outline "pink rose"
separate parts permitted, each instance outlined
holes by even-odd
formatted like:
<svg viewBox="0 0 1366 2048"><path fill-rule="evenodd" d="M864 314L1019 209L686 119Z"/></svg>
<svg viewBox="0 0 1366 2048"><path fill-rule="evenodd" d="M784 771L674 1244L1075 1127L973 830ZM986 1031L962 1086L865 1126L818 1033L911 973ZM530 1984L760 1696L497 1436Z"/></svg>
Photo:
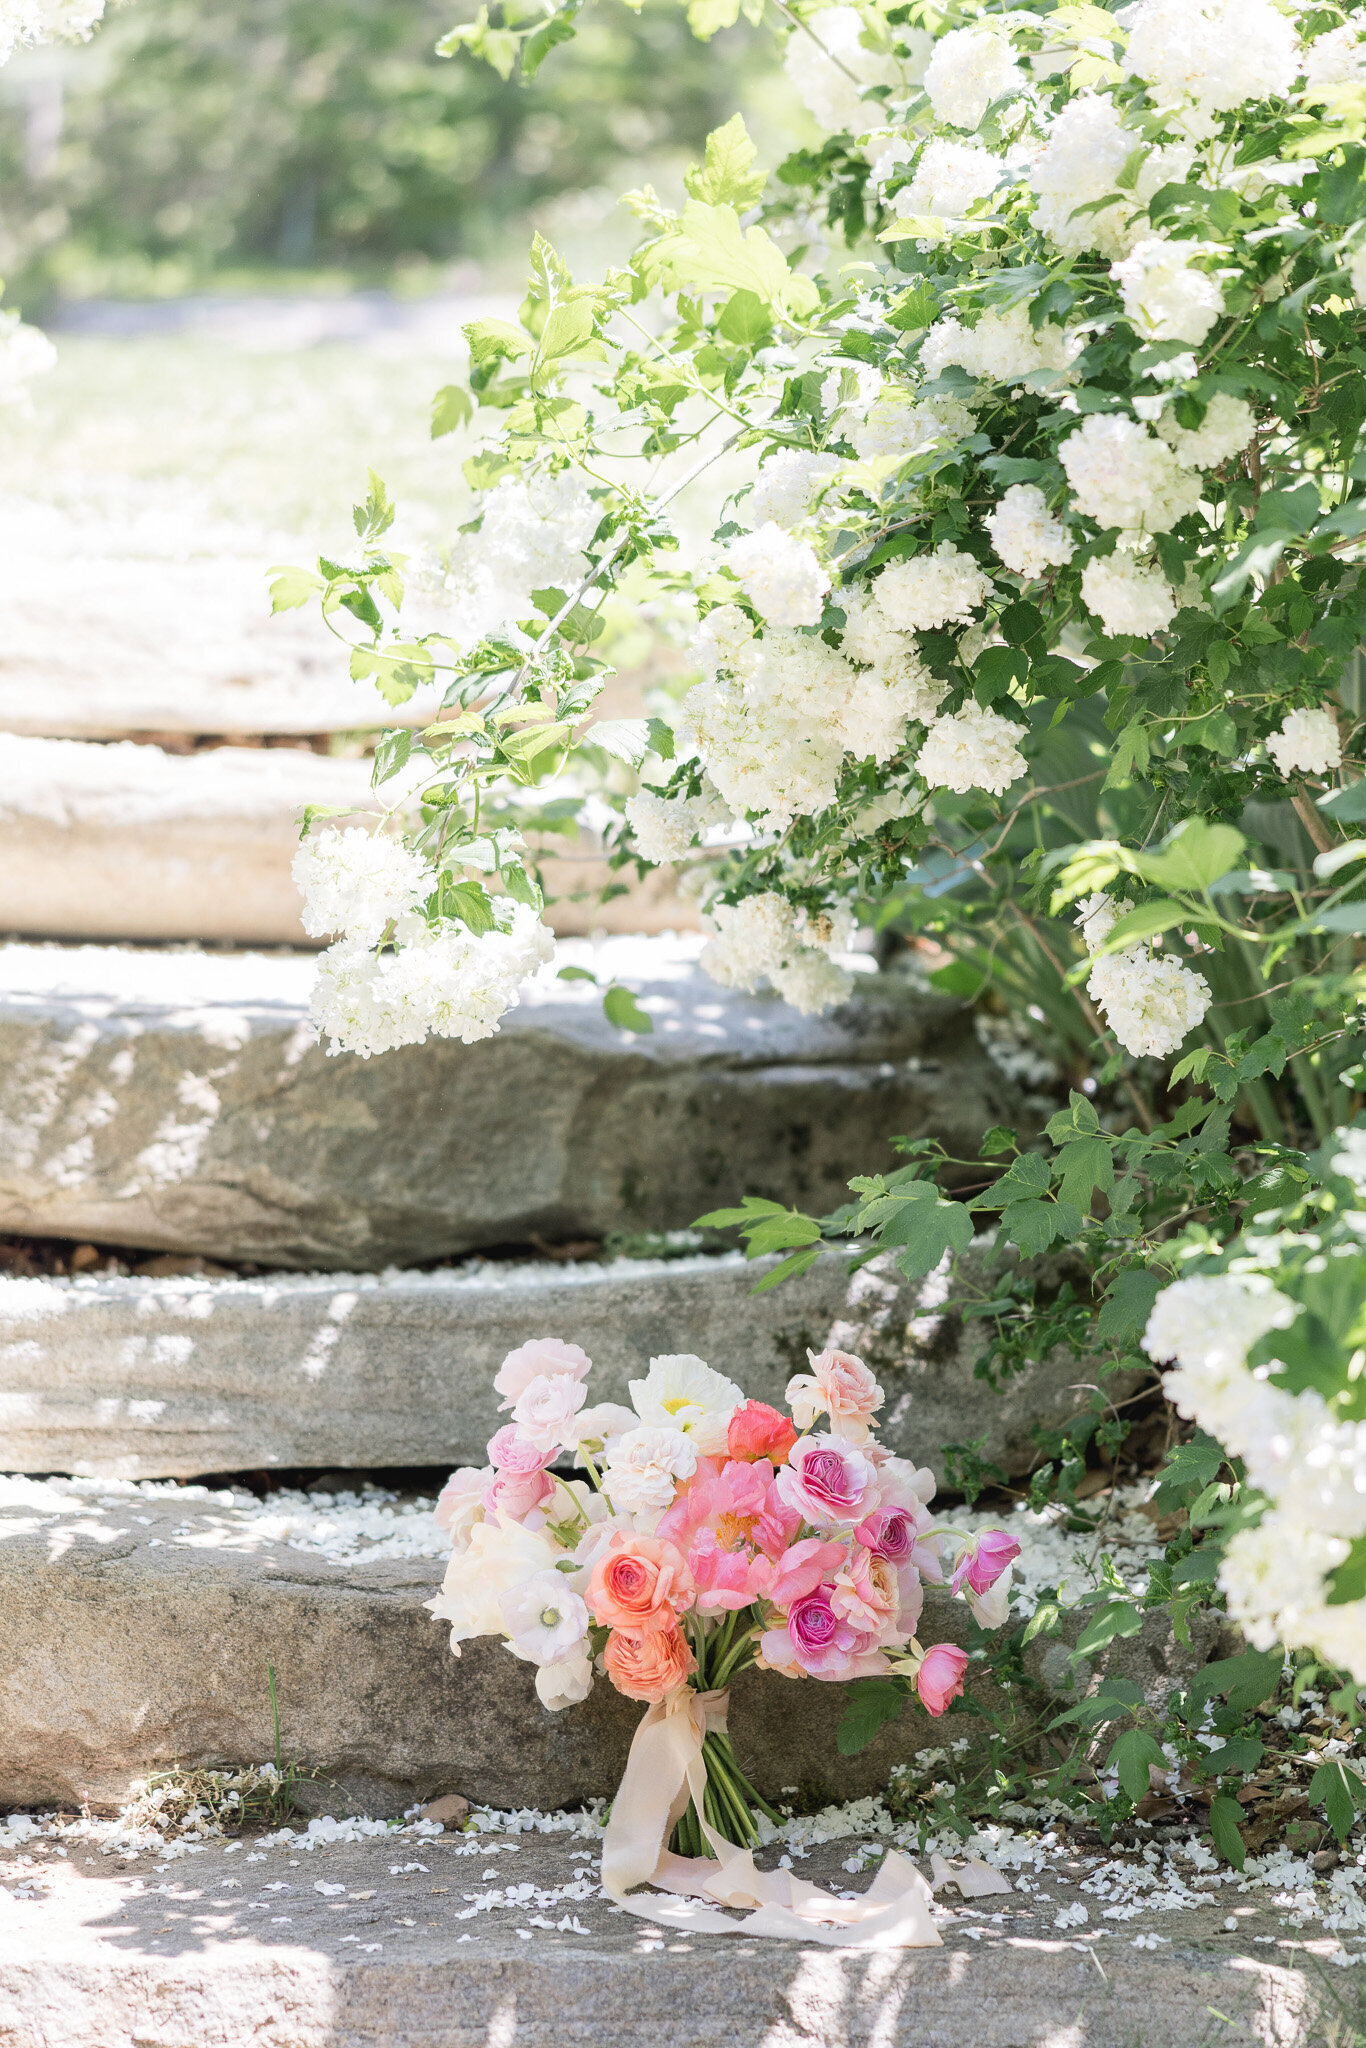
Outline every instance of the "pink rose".
<svg viewBox="0 0 1366 2048"><path fill-rule="evenodd" d="M927 1651L916 1673L916 1686L921 1701L932 1716L942 1716L952 1700L963 1693L963 1679L969 1660L964 1651L954 1645L940 1644Z"/></svg>
<svg viewBox="0 0 1366 2048"><path fill-rule="evenodd" d="M968 1539L956 1563L950 1589L956 1594L967 1584L975 1594L986 1594L1020 1553L1020 1544L1003 1530L988 1530Z"/></svg>
<svg viewBox="0 0 1366 2048"><path fill-rule="evenodd" d="M542 1375L530 1380L518 1397L513 1408L513 1421L540 1450L551 1455L558 1449L572 1447L578 1443L577 1416L586 1399L585 1387L566 1373L552 1376Z"/></svg>
<svg viewBox="0 0 1366 2048"><path fill-rule="evenodd" d="M580 1348L553 1338L544 1338L531 1341L507 1354L494 1380L495 1390L502 1396L501 1407L505 1410L511 1409L530 1382L536 1378L566 1375L577 1382L583 1380L591 1369L591 1361Z"/></svg>
<svg viewBox="0 0 1366 2048"><path fill-rule="evenodd" d="M872 1373L857 1357L829 1348L818 1354L807 1353L812 1372L792 1378L785 1393L797 1424L808 1429L820 1413L829 1415L831 1434L843 1440L862 1444L869 1437L872 1414L883 1405L884 1393Z"/></svg>
<svg viewBox="0 0 1366 2048"><path fill-rule="evenodd" d="M541 1472L553 1459L553 1450L545 1451L514 1424L507 1424L489 1440L487 1448L491 1464L501 1474L525 1476Z"/></svg>
<svg viewBox="0 0 1366 2048"><path fill-rule="evenodd" d="M806 1436L797 1443L776 1482L781 1499L817 1527L858 1524L881 1503L874 1465L860 1450L827 1434Z"/></svg>
<svg viewBox="0 0 1366 2048"><path fill-rule="evenodd" d="M537 1469L528 1473L495 1472L483 1493L483 1505L488 1513L501 1513L510 1519L521 1522L535 1511L543 1508L554 1495L555 1483L547 1471Z"/></svg>

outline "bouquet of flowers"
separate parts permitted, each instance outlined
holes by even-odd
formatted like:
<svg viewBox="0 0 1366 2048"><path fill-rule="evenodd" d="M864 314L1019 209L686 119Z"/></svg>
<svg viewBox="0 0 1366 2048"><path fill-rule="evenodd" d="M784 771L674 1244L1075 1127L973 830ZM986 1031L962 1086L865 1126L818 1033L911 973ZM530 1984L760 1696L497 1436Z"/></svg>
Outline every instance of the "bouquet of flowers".
<svg viewBox="0 0 1366 2048"><path fill-rule="evenodd" d="M725 1688L748 1665L832 1683L891 1673L909 1678L927 1712L939 1716L962 1691L968 1656L955 1644L918 1641L924 1584L949 1585L987 1626L1004 1621L1016 1544L1003 1530L972 1534L932 1525L934 1479L873 1439L884 1391L859 1358L827 1348L786 1386L789 1415L747 1397L734 1382L694 1355L657 1356L630 1389L633 1407L588 1403L589 1359L578 1346L547 1337L509 1353L494 1381L511 1420L489 1440L487 1468L456 1471L435 1509L454 1549L433 1614L451 1624L452 1649L479 1635L502 1634L512 1654L535 1665L538 1696L552 1710L584 1700L598 1670L625 1696L649 1704L654 1720L692 1714L701 1755L671 1818L681 1854L758 1840L755 1809L779 1819L740 1770L725 1729ZM588 1477L565 1477L553 1467L573 1461Z"/></svg>

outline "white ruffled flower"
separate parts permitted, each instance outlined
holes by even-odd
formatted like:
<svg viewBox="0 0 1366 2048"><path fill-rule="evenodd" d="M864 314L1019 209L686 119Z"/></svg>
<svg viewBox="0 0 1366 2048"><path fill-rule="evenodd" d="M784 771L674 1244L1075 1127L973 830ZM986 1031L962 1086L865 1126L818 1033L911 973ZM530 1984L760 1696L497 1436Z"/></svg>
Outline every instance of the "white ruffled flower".
<svg viewBox="0 0 1366 2048"><path fill-rule="evenodd" d="M435 1617L451 1622L451 1647L459 1655L459 1643L482 1635L503 1633L502 1595L538 1573L553 1570L557 1558L565 1554L544 1531L534 1531L496 1514L471 1527L466 1546L452 1554L439 1595L424 1604Z"/></svg>
<svg viewBox="0 0 1366 2048"><path fill-rule="evenodd" d="M884 118L878 102L862 100L861 89L898 83L898 67L891 57L864 45L865 22L857 9L846 5L821 8L790 34L784 55L784 69L795 90L819 127L830 134L863 132Z"/></svg>
<svg viewBox="0 0 1366 2048"><path fill-rule="evenodd" d="M1103 527L1154 533L1166 531L1199 506L1201 487L1198 477L1183 469L1170 449L1143 425L1122 415L1092 413L1059 445L1059 457L1073 491L1076 508Z"/></svg>
<svg viewBox="0 0 1366 2048"><path fill-rule="evenodd" d="M1255 430L1255 415L1247 402L1228 393L1218 392L1210 400L1200 427L1190 429L1179 426L1172 408L1166 409L1156 423L1156 431L1172 448L1183 467L1202 471L1217 467L1246 448Z"/></svg>
<svg viewBox="0 0 1366 2048"><path fill-rule="evenodd" d="M1157 1363L1173 1362L1187 1369L1224 1368L1231 1364L1241 1365L1251 1347L1270 1331L1287 1328L1295 1316L1295 1304L1270 1286L1255 1279L1226 1275L1196 1275L1173 1282L1156 1296L1141 1341L1141 1348Z"/></svg>
<svg viewBox="0 0 1366 2048"><path fill-rule="evenodd" d="M1216 280L1195 266L1193 259L1202 253L1203 245L1170 241L1157 235L1140 240L1125 259L1112 265L1111 276L1120 284L1125 313L1138 331L1149 340L1201 343L1225 310L1222 291Z"/></svg>
<svg viewBox="0 0 1366 2048"><path fill-rule="evenodd" d="M1116 904L1106 892L1094 892L1078 903L1074 923L1079 929L1087 952L1093 954L1105 943L1119 918L1130 906L1126 903Z"/></svg>
<svg viewBox="0 0 1366 2048"><path fill-rule="evenodd" d="M962 218L977 201L988 196L1000 182L1004 169L1003 160L977 145L939 138L927 142L918 162L913 179L894 196L891 208L898 217Z"/></svg>
<svg viewBox="0 0 1366 2048"><path fill-rule="evenodd" d="M658 864L678 861L686 856L699 829L699 810L690 799L680 797L668 798L651 789L643 789L625 802L625 815L632 828L636 849L646 861Z"/></svg>
<svg viewBox="0 0 1366 2048"><path fill-rule="evenodd" d="M715 904L709 909L706 920L713 934L699 956L702 969L719 984L754 993L766 979L783 999L804 1014L816 1014L847 998L852 984L851 975L829 958L828 947L838 935L832 927L826 937L798 914L783 896L767 891L733 905Z"/></svg>
<svg viewBox="0 0 1366 2048"><path fill-rule="evenodd" d="M931 789L942 788L961 794L975 788L993 794L1000 794L1026 772L1027 764L1018 747L1021 727L971 700L955 715L938 718L931 724L915 765Z"/></svg>
<svg viewBox="0 0 1366 2048"><path fill-rule="evenodd" d="M832 455L785 447L768 456L742 509L757 529L772 524L784 530L791 530L806 517L821 486L840 466L838 458Z"/></svg>
<svg viewBox="0 0 1366 2048"><path fill-rule="evenodd" d="M592 1662L587 1647L573 1650L559 1662L538 1667L535 1682L536 1691L541 1704L550 1711L558 1711L586 1700L592 1686L593 1678Z"/></svg>
<svg viewBox="0 0 1366 2048"><path fill-rule="evenodd" d="M535 1377L520 1394L512 1407L512 1420L542 1453L575 1447L580 1439L578 1415L586 1400L586 1387L568 1374Z"/></svg>
<svg viewBox="0 0 1366 2048"><path fill-rule="evenodd" d="M542 1569L503 1594L500 1601L504 1628L513 1654L539 1666L556 1665L569 1658L586 1639L590 1615L584 1602L570 1587L564 1574L554 1569Z"/></svg>
<svg viewBox="0 0 1366 2048"><path fill-rule="evenodd" d="M5 0L0 7L0 63L6 62L19 45L31 46L56 41L85 41L103 17L105 0Z"/></svg>
<svg viewBox="0 0 1366 2048"><path fill-rule="evenodd" d="M1034 484L1011 485L985 521L996 553L1007 568L1030 579L1044 574L1051 567L1063 566L1071 560L1075 546L1062 522L1050 510L1043 492Z"/></svg>
<svg viewBox="0 0 1366 2048"><path fill-rule="evenodd" d="M1079 352L1082 343L1049 320L1036 329L1031 324L1028 304L1021 303L1002 311L987 308L970 328L953 315L942 318L932 326L921 345L920 360L927 377L935 377L948 365L959 365L972 376L988 381L1014 383L1037 371L1066 371Z"/></svg>
<svg viewBox="0 0 1366 2048"><path fill-rule="evenodd" d="M1025 82L1006 37L991 27L983 26L953 30L938 40L924 75L924 85L937 118L963 130L976 129L991 102L1022 87Z"/></svg>
<svg viewBox="0 0 1366 2048"><path fill-rule="evenodd" d="M1278 732L1267 738L1266 748L1280 774L1285 777L1298 773L1322 774L1340 767L1342 758L1341 739L1337 724L1331 712L1323 709L1294 709L1286 715Z"/></svg>
<svg viewBox="0 0 1366 2048"><path fill-rule="evenodd" d="M1146 203L1163 183L1183 181L1193 160L1193 151L1184 143L1148 151L1131 190L1117 195L1113 203L1102 208L1095 203L1117 192L1118 180L1130 157L1143 146L1141 135L1124 125L1110 97L1085 92L1066 102L1048 130L1047 143L1029 169L1028 179L1039 200L1030 221L1063 254L1094 250L1112 259L1125 256L1136 239L1151 231L1145 212Z"/></svg>
<svg viewBox="0 0 1366 2048"><path fill-rule="evenodd" d="M1188 1033L1202 1021L1212 997L1207 981L1170 954L1152 954L1146 946L1136 946L1094 962L1086 987L1120 1043L1134 1056L1166 1057L1178 1048Z"/></svg>
<svg viewBox="0 0 1366 2048"><path fill-rule="evenodd" d="M1303 71L1306 91L1311 93L1341 85L1359 83L1366 75L1366 44L1362 42L1363 18L1359 8L1353 17L1316 38L1304 51Z"/></svg>
<svg viewBox="0 0 1366 2048"><path fill-rule="evenodd" d="M1269 0L1138 0L1118 11L1117 20L1128 29L1128 43L1121 60L1127 72L1144 80L1159 105L1175 108L1190 102L1204 115L1223 113L1249 100L1282 97L1290 91L1300 66L1298 42L1292 22Z"/></svg>
<svg viewBox="0 0 1366 2048"><path fill-rule="evenodd" d="M368 947L380 938L389 924L426 901L435 885L435 874L424 859L398 840L357 827L319 832L304 841L294 858L292 875L304 899L303 930L317 938L340 932Z"/></svg>
<svg viewBox="0 0 1366 2048"><path fill-rule="evenodd" d="M693 1354L675 1354L651 1358L645 1379L628 1382L635 1412L646 1425L683 1431L703 1456L715 1457L725 1453L729 1419L746 1398L741 1388Z"/></svg>
<svg viewBox="0 0 1366 2048"><path fill-rule="evenodd" d="M793 537L771 521L732 543L728 551L728 563L751 602L767 622L778 627L795 627L819 624L830 580L810 545Z"/></svg>
<svg viewBox="0 0 1366 2048"><path fill-rule="evenodd" d="M603 1468L603 1486L617 1512L634 1515L665 1508L673 1501L678 1483L688 1480L696 1469L698 1451L692 1440L676 1427L641 1426L615 1437L607 1446Z"/></svg>
<svg viewBox="0 0 1366 2048"><path fill-rule="evenodd" d="M510 925L477 937L464 926L448 922L432 932L418 919L399 950L379 957L357 941L345 940L327 949L320 957L309 1013L316 1028L330 1039L328 1053L353 1052L363 1057L426 1040L427 1035L456 1038L467 1044L492 1035L501 1017L517 1002L520 983L554 957L554 936L527 906L514 905Z"/></svg>
<svg viewBox="0 0 1366 2048"><path fill-rule="evenodd" d="M947 684L933 677L925 667L913 637L892 627L883 611L868 592L851 588L839 590L835 601L846 616L841 633L841 652L863 668L870 669L901 722L890 746L867 745L861 750L851 742L850 752L870 754L881 763L903 742L906 720L929 722L947 691ZM846 722L856 714L855 694L869 680L857 676L846 704ZM871 731L862 736L871 740Z"/></svg>
<svg viewBox="0 0 1366 2048"><path fill-rule="evenodd" d="M1082 570L1081 589L1083 601L1110 634L1134 634L1146 637L1168 626L1179 606L1171 585L1156 566L1141 564L1130 555L1118 552L1109 557L1090 560Z"/></svg>
<svg viewBox="0 0 1366 2048"><path fill-rule="evenodd" d="M578 472L567 469L550 474L525 474L503 478L476 502L482 522L477 532L462 535L445 584L453 637L466 647L486 635L507 628L531 611L533 590L574 588L588 568L584 552L602 516Z"/></svg>
<svg viewBox="0 0 1366 2048"><path fill-rule="evenodd" d="M901 461L934 445L963 438L976 430L976 417L966 404L944 393L920 400L905 387L891 384L884 386L861 419L850 428L849 435L859 459L866 462L889 456Z"/></svg>
<svg viewBox="0 0 1366 2048"><path fill-rule="evenodd" d="M974 559L945 540L935 550L884 567L871 589L874 600L893 627L908 631L937 629L953 621L970 622L973 612L984 603L992 587L991 580Z"/></svg>

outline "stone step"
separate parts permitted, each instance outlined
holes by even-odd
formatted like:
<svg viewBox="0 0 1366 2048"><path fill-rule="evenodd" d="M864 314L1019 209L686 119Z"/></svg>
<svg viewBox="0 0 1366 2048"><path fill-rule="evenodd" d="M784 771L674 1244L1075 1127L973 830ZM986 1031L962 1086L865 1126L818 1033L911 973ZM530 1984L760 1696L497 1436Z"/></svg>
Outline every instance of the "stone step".
<svg viewBox="0 0 1366 2048"><path fill-rule="evenodd" d="M966 1907L948 1890L938 1896L940 1948L868 1954L775 1940L673 1934L615 1911L597 1886L596 1831L346 1839L301 1831L246 1848L214 1841L154 1876L152 1853L122 1865L77 1828L63 1831L60 1859L43 1839L25 1841L11 1872L35 1886L8 1909L11 1943L0 1965L0 2036L10 2048L126 2048L151 2042L213 2048L665 2048L1109 2048L1206 2048L1214 2039L1308 2048L1340 2005L1325 1960L1346 1960L1343 1944L1227 1894L1174 1911L1136 1889L1132 1918L1105 1922L1083 1860L1041 1848L1025 1867L1045 1899L1019 1890ZM801 1875L834 1891L864 1891L871 1878L846 1871L852 1845L848 1834L815 1847L795 1865ZM1080 1906L1086 1921L1059 1930L1057 1917Z"/></svg>
<svg viewBox="0 0 1366 2048"><path fill-rule="evenodd" d="M481 1263L467 1270L351 1276L278 1275L262 1280L104 1278L0 1280L0 1470L151 1478L261 1469L371 1469L484 1463L486 1440L501 1423L491 1379L508 1350L548 1333L579 1344L595 1362L593 1399L629 1402L628 1383L653 1355L692 1352L725 1371L755 1397L779 1404L788 1378L829 1341L856 1352L874 1367L886 1391L882 1437L944 1481L944 1444L982 1437L984 1457L1018 1475L1035 1461L1034 1425L1059 1426L1085 1402L1085 1370L1062 1352L993 1393L973 1374L981 1327L964 1322L941 1275L911 1286L881 1259L849 1279L845 1256L831 1251L804 1275L758 1296L749 1291L769 1264L747 1267L738 1255L584 1265ZM957 1289L986 1298L988 1261L974 1257L958 1275Z"/></svg>
<svg viewBox="0 0 1366 2048"><path fill-rule="evenodd" d="M982 1052L961 1006L889 976L861 976L853 998L823 1018L804 1018L774 998L722 990L697 969L695 939L569 941L562 958L592 961L600 978L629 982L655 1026L648 1037L619 1030L604 1018L599 988L543 972L493 1038L469 1047L441 1039L367 1060L325 1057L307 1021L311 958L128 948L12 946L0 952L0 1230L205 1253L220 1260L348 1270L414 1263L484 1246L679 1227L746 1192L826 1210L845 1197L848 1175L893 1165L892 1134L939 1137L954 1156L970 1156L985 1126L1018 1120L1019 1097Z"/></svg>
<svg viewBox="0 0 1366 2048"><path fill-rule="evenodd" d="M308 947L291 867L299 845L299 814L308 802L373 809L369 760L330 758L302 749L223 747L184 756L133 743L105 745L0 734L0 931L62 939L201 940ZM560 934L697 929L697 909L674 893L668 873L658 872L604 905L590 899L614 878L594 837L587 833L544 865L550 924Z"/></svg>

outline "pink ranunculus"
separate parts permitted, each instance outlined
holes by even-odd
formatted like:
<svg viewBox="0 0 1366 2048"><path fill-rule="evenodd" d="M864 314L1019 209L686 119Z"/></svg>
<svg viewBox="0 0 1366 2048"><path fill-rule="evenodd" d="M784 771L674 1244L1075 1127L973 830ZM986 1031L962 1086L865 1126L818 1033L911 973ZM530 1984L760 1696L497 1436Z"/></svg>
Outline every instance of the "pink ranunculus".
<svg viewBox="0 0 1366 2048"><path fill-rule="evenodd" d="M628 1698L653 1703L662 1700L686 1681L696 1667L696 1660L681 1630L675 1625L662 1629L634 1630L614 1628L603 1651L603 1667L616 1688Z"/></svg>
<svg viewBox="0 0 1366 2048"><path fill-rule="evenodd" d="M830 1596L831 1606L838 1617L854 1628L874 1635L882 1642L908 1636L912 1630L897 1631L900 1589L895 1569L884 1559L857 1543L852 1546L834 1580Z"/></svg>
<svg viewBox="0 0 1366 2048"><path fill-rule="evenodd" d="M854 1526L881 1504L875 1468L861 1450L828 1434L812 1434L798 1441L776 1482L781 1499L816 1527Z"/></svg>
<svg viewBox="0 0 1366 2048"><path fill-rule="evenodd" d="M730 1459L744 1461L766 1460L776 1467L784 1463L798 1434L790 1420L765 1403L749 1400L733 1412L728 1425L727 1452Z"/></svg>
<svg viewBox="0 0 1366 2048"><path fill-rule="evenodd" d="M776 1489L772 1465L765 1460L752 1463L729 1459L724 1465L702 1457L685 1489L661 1517L656 1532L687 1550L700 1529L710 1526L723 1550L758 1549L771 1558L780 1556L796 1532L800 1519L782 1500Z"/></svg>
<svg viewBox="0 0 1366 2048"><path fill-rule="evenodd" d="M577 1416L586 1399L586 1388L565 1373L551 1376L542 1375L528 1382L513 1406L513 1422L543 1451L552 1456L557 1449L574 1447L578 1439Z"/></svg>
<svg viewBox="0 0 1366 2048"><path fill-rule="evenodd" d="M966 1583L977 1595L985 1594L1020 1554L1020 1544L1004 1530L987 1530L969 1539L956 1562L952 1580L952 1591L958 1593Z"/></svg>
<svg viewBox="0 0 1366 2048"><path fill-rule="evenodd" d="M499 1474L523 1476L540 1472L553 1460L554 1450L544 1450L514 1423L502 1427L490 1440L487 1447L491 1464Z"/></svg>
<svg viewBox="0 0 1366 2048"><path fill-rule="evenodd" d="M494 1380L495 1390L501 1395L501 1409L510 1410L533 1379L567 1374L575 1381L582 1381L591 1369L591 1361L579 1347L553 1338L543 1338L530 1341L507 1354Z"/></svg>
<svg viewBox="0 0 1366 2048"><path fill-rule="evenodd" d="M927 1651L916 1673L916 1686L920 1698L929 1713L935 1717L944 1714L951 1701L963 1693L963 1679L969 1660L964 1651L952 1644L938 1644Z"/></svg>
<svg viewBox="0 0 1366 2048"><path fill-rule="evenodd" d="M916 1533L916 1544L908 1559L927 1582L942 1584L945 1577L939 1539L928 1534L934 1523L927 1504L936 1491L933 1473L926 1468L918 1468L871 1442L864 1452L873 1464L877 1475L880 1508L901 1508L913 1522Z"/></svg>
<svg viewBox="0 0 1366 2048"><path fill-rule="evenodd" d="M434 1512L435 1521L451 1538L454 1546L464 1542L473 1523L482 1517L484 1492L494 1475L491 1467L481 1469L461 1468L454 1472L443 1488L437 1500Z"/></svg>
<svg viewBox="0 0 1366 2048"><path fill-rule="evenodd" d="M777 1562L777 1569L767 1597L776 1608L786 1609L795 1601L812 1592L841 1567L847 1554L844 1544L813 1537L794 1544Z"/></svg>
<svg viewBox="0 0 1366 2048"><path fill-rule="evenodd" d="M918 1539L916 1519L907 1509L897 1506L884 1506L875 1510L854 1530L856 1542L897 1567L911 1564Z"/></svg>
<svg viewBox="0 0 1366 2048"><path fill-rule="evenodd" d="M512 1520L522 1522L532 1513L545 1507L555 1494L555 1482L548 1472L540 1468L526 1473L499 1471L494 1473L483 1493L483 1505L488 1513L500 1513Z"/></svg>
<svg viewBox="0 0 1366 2048"><path fill-rule="evenodd" d="M703 1612L737 1610L769 1596L774 1578L774 1565L761 1553L756 1555L746 1548L734 1550L723 1547L711 1529L702 1527L696 1534L688 1551L688 1563L696 1588L696 1606Z"/></svg>
<svg viewBox="0 0 1366 2048"><path fill-rule="evenodd" d="M807 1352L812 1373L792 1378L785 1393L797 1424L809 1428L819 1414L828 1414L830 1433L843 1441L865 1443L870 1435L872 1414L884 1404L883 1390L867 1366L855 1356L830 1347L818 1354Z"/></svg>
<svg viewBox="0 0 1366 2048"><path fill-rule="evenodd" d="M692 1573L674 1544L653 1535L616 1533L596 1557L585 1596L589 1610L600 1625L636 1631L675 1628L677 1616L690 1608L694 1594Z"/></svg>
<svg viewBox="0 0 1366 2048"><path fill-rule="evenodd" d="M833 1585L826 1583L794 1603L789 1612L787 1630L792 1659L809 1676L829 1681L846 1682L852 1678L875 1675L888 1668L888 1660L879 1652L875 1633L855 1628L838 1616L832 1603Z"/></svg>

